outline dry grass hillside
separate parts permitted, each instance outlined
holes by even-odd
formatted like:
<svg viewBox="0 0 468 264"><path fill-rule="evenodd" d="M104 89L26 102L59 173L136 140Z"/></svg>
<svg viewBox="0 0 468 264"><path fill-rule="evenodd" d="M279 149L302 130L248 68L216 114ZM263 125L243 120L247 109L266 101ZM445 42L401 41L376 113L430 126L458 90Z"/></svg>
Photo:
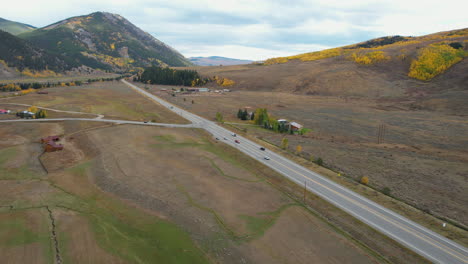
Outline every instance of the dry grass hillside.
<svg viewBox="0 0 468 264"><path fill-rule="evenodd" d="M411 100L412 108L424 108L432 110L445 110L452 113L458 113L468 109L460 98L468 98L468 62L464 59L467 53L468 45L468 30L464 29L411 38L399 37L401 38L390 37L372 40L345 47L287 57L269 59L263 65L255 64L231 66L195 67L201 74L209 77L218 76L234 80L235 84L229 87L235 90L275 91L309 95L376 98L383 99L400 99ZM210 85L216 86L214 82Z"/></svg>

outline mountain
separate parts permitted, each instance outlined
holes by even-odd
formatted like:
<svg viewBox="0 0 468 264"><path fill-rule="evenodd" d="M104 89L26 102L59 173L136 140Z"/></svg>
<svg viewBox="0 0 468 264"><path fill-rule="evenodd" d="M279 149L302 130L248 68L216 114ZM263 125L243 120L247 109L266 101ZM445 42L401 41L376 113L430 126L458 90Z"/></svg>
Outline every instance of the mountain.
<svg viewBox="0 0 468 264"><path fill-rule="evenodd" d="M33 31L21 34L18 36L34 44L53 53L67 57L70 64L81 64L89 67L115 71L126 70L136 67L142 67L154 64L173 66L185 66L192 65L184 56L169 46L143 31L119 15L103 12L98 12L83 16L73 17Z"/></svg>
<svg viewBox="0 0 468 264"><path fill-rule="evenodd" d="M227 78L234 81L233 89L265 91L274 91L309 95L351 97L390 100L406 100L411 107L443 110L452 113L461 113L463 109L468 114L468 62L468 29L460 29L417 37L406 37L394 36L384 37L342 47L287 57L274 58L266 60L264 64L257 64L217 67L198 67L194 68L203 76L217 76Z"/></svg>
<svg viewBox="0 0 468 264"><path fill-rule="evenodd" d="M253 61L248 60L244 60L229 58L217 56L211 56L209 57L193 57L189 58L189 59L193 64L201 66L217 66L221 65L225 66L234 65L249 64L253 62Z"/></svg>
<svg viewBox="0 0 468 264"><path fill-rule="evenodd" d="M35 27L33 26L17 22L11 21L1 18L0 19L0 30L2 30L14 35L18 35L18 34L33 30Z"/></svg>
<svg viewBox="0 0 468 264"><path fill-rule="evenodd" d="M75 66L67 63L65 59L61 56L55 55L34 45L7 32L0 30L0 62L3 68L2 72L9 70L6 68L12 68L13 72L15 67L18 71L28 73L31 71L46 71L51 74L54 74L49 71L60 72L69 70Z"/></svg>

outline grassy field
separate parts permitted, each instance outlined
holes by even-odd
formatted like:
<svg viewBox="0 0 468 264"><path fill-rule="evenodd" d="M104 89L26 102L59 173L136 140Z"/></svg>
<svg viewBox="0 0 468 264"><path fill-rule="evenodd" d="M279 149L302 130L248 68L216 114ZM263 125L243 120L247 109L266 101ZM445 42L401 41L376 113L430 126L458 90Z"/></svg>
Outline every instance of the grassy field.
<svg viewBox="0 0 468 264"><path fill-rule="evenodd" d="M423 260L358 222L316 197L310 196L308 206L322 210L330 215L339 215L340 220L354 227L354 231L367 240L364 245L339 227L332 225L313 212L296 198L295 185L289 182L269 169L245 156L233 148L218 143L197 129L151 129L122 126L118 129L108 128L93 131L88 134L92 144L101 150L99 159L102 164L95 168L94 177L97 185L107 191L130 200L142 207L170 219L188 231L198 242L204 250L224 263L234 263L241 256L248 263L278 263L341 262L346 261L346 256L360 263L371 261L383 262L390 259L396 263L403 263L410 258L413 263L425 262ZM286 227L283 221L288 222L293 217L299 226L304 226L303 234L298 235L301 231L292 226ZM322 243L313 243L315 236L323 236ZM385 256L380 255L374 251L374 245L378 246ZM272 238L283 243L268 243ZM318 230L315 235L304 230ZM139 157L136 161L127 157ZM339 251L344 254L330 253ZM124 135L131 135L123 140ZM306 247L310 250L301 250Z"/></svg>
<svg viewBox="0 0 468 264"><path fill-rule="evenodd" d="M326 221L274 183L283 178L232 148L217 143L198 129L173 129L132 126L104 126L91 122L63 122L47 124L5 124L0 127L0 132L7 136L15 136L13 141L0 141L0 167L10 175L0 177L0 218L15 219L16 224L0 224L0 240L9 242L12 232L22 232L24 238L19 238L14 247L5 244L0 248L8 263L23 263L35 258L40 262L49 263L58 256L65 263L205 263L209 262L236 263L242 259L247 263L342 263L351 260L360 263L375 263L394 258L398 264L409 258L414 264L424 261L389 242L386 255L382 256ZM41 154L38 138L51 134L65 135L61 142L66 147L60 152ZM313 207L329 207L322 200L308 196ZM19 258L16 250L29 250L29 255ZM43 229L28 225L36 223L43 225ZM340 212L330 207L328 212ZM15 170L24 167L26 172ZM56 236L50 235L54 229Z"/></svg>
<svg viewBox="0 0 468 264"><path fill-rule="evenodd" d="M95 186L87 174L95 162L86 155L76 155L82 151L73 148L74 142L63 142L66 147L63 152L43 154L30 152L30 148L21 148L25 144L32 148L39 147L36 136L44 136L56 131L56 127L45 124L7 124L0 127L2 134L8 131L15 131L17 136L23 138L23 143L19 145L14 142L4 142L0 150L0 166L3 171L0 175L0 233L2 260L8 263L52 263L54 258L59 258L66 263L152 263L156 261L164 263L208 263L207 256L194 243L187 232L169 221L129 205L116 197L105 193ZM62 131L69 133L77 129L91 132L94 124L85 124L80 125L64 123L60 125ZM58 169L52 165L56 162L66 164L66 168ZM27 134L30 129L36 129L36 134ZM50 235L53 230L57 235Z"/></svg>
<svg viewBox="0 0 468 264"><path fill-rule="evenodd" d="M54 83L61 82L65 82L80 81L85 82L90 79L113 78L117 77L120 75L111 73L107 74L102 73L100 74L86 75L70 76L64 75L66 76L46 77L35 77L35 78L27 76L14 76L10 78L6 78L0 79L0 83L4 84L13 83L45 83L49 82Z"/></svg>
<svg viewBox="0 0 468 264"><path fill-rule="evenodd" d="M187 123L186 120L171 112L161 106L149 101L145 98L132 90L121 82L114 81L112 82L100 82L87 85L72 87L58 87L43 89L49 94L40 94L32 93L22 96L5 99L0 100L0 107L12 107L4 103L16 103L27 104L61 110L83 112L103 115L109 119L120 119L142 121L154 120L155 122L174 123ZM73 115L49 111L51 117L64 116L73 116ZM80 117L78 114L74 117Z"/></svg>
<svg viewBox="0 0 468 264"><path fill-rule="evenodd" d="M464 118L426 111L411 111L395 108L390 105L373 101L344 99L333 97L301 96L279 93L253 92L233 92L222 95L206 94L173 97L153 87L152 91L168 100L196 113L213 120L217 111L221 112L226 122L240 123L228 127L232 129L246 130L247 134L255 138L262 138L263 142L279 146L284 136L249 124L236 118L237 109L252 109L266 107L273 116L298 122L313 130L306 136L286 136L289 140L289 152L294 153L297 145L302 147L301 157L306 160L322 158L326 165L342 175L351 186L356 185L358 180L363 176L369 177L371 187L379 191L388 188L392 196L416 207L439 217L451 219L463 225L467 225L466 210L467 198L464 194L466 189L466 181L464 177L468 171L466 153L468 139L465 132L468 128L468 124ZM378 125L385 124L386 131L382 144L377 144ZM432 221L430 225L445 234L453 232L440 227L442 220ZM454 234L448 236L455 239L462 238L466 232ZM437 221L439 226L433 226Z"/></svg>

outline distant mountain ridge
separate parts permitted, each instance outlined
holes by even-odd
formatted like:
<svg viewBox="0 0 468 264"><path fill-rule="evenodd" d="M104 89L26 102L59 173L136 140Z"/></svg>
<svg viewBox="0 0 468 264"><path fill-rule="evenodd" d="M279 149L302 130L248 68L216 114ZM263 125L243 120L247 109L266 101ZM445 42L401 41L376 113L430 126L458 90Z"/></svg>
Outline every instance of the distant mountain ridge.
<svg viewBox="0 0 468 264"><path fill-rule="evenodd" d="M75 66L84 65L93 68L114 71L124 71L136 67L143 67L155 64L167 66L188 66L192 65L188 59L171 47L155 38L134 25L120 15L103 12L96 12L88 15L69 18L55 23L48 26L18 35L19 37L29 41L39 47L57 55L62 55L68 59L67 63Z"/></svg>
<svg viewBox="0 0 468 264"><path fill-rule="evenodd" d="M34 30L36 27L26 24L21 23L0 18L0 30L2 30L11 34L16 35L29 31Z"/></svg>
<svg viewBox="0 0 468 264"><path fill-rule="evenodd" d="M226 66L231 65L251 64L253 61L249 60L245 60L215 56L211 56L209 57L192 57L188 59L193 63L193 64L201 66L213 66L224 65Z"/></svg>

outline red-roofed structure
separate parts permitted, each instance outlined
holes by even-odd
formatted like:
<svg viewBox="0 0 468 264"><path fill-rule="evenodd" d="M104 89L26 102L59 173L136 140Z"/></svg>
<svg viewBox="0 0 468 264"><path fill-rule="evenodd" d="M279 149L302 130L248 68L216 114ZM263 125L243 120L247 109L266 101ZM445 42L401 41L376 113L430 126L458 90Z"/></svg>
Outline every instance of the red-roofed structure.
<svg viewBox="0 0 468 264"><path fill-rule="evenodd" d="M52 152L56 151L63 150L63 145L61 144L55 143L60 140L59 136L47 136L49 137L42 138L41 141L44 145L45 144L44 148L45 152Z"/></svg>
<svg viewBox="0 0 468 264"><path fill-rule="evenodd" d="M41 143L47 143L51 141L54 141L55 142L59 140L60 139L59 136L49 136L41 139Z"/></svg>

